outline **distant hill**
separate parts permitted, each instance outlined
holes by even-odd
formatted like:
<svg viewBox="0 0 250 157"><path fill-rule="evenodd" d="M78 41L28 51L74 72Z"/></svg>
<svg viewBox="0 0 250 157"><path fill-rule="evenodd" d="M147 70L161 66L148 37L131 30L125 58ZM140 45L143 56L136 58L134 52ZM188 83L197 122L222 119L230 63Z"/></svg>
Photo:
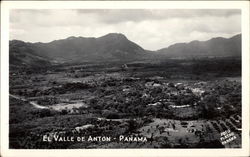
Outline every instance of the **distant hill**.
<svg viewBox="0 0 250 157"><path fill-rule="evenodd" d="M122 34L115 33L111 33L104 36L97 38L71 37L65 39L57 40L47 43L32 43L15 40L10 41L9 50L10 60L10 64L15 65L41 66L52 63L72 63L95 62L120 61L135 61L148 59L155 60L159 60L174 57L180 57L184 58L189 57L218 56L224 57L231 56L241 56L241 34L228 39L219 37L211 39L207 41L193 41L189 43L178 43L157 51L149 51L144 49L135 43L129 40Z"/></svg>
<svg viewBox="0 0 250 157"><path fill-rule="evenodd" d="M167 56L168 57L205 57L211 56L218 57L239 56L241 56L241 33L230 38L224 38L220 37L209 39L211 40L203 41L194 41L187 43L178 43L170 46L166 48L161 49L157 51L159 54L163 54Z"/></svg>
<svg viewBox="0 0 250 157"><path fill-rule="evenodd" d="M50 65L50 62L48 58L38 54L34 53L36 48L31 44L30 43L26 43L22 41L17 40L13 40L9 42L9 59L10 65L23 66L35 66L37 67L46 65Z"/></svg>
<svg viewBox="0 0 250 157"><path fill-rule="evenodd" d="M111 33L104 36L97 38L72 37L60 40L56 40L48 43L22 43L27 47L29 47L28 51L29 53L44 57L54 61L61 62L74 62L95 61L128 60L132 60L137 59L141 57L146 54L146 51L138 45L133 42L129 40L122 34L115 33ZM22 42L20 41L10 41L13 43L18 42ZM18 50L22 51L21 49ZM11 53L11 48L10 51Z"/></svg>

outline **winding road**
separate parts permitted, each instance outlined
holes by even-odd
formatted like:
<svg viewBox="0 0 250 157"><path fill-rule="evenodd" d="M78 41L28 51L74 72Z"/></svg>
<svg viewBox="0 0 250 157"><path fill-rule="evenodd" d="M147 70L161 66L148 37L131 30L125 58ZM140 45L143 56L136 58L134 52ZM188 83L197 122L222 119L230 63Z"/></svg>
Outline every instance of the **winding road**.
<svg viewBox="0 0 250 157"><path fill-rule="evenodd" d="M29 102L29 104L30 104L36 108L43 109L50 109L48 107L44 106L42 106L33 101L29 101L26 99L19 96L14 95L10 94L8 95L11 97L22 101Z"/></svg>

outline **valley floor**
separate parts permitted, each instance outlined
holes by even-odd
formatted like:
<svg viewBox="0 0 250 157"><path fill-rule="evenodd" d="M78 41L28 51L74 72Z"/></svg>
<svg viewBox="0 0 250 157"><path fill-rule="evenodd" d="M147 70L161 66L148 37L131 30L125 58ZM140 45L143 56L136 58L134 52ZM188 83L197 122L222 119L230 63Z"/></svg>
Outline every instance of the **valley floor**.
<svg viewBox="0 0 250 157"><path fill-rule="evenodd" d="M125 67L121 64L106 64L98 65L90 64L53 67L44 71L10 70L10 132L10 148L23 149L37 148L41 149L88 148L241 148L241 129L242 125L241 110L241 84L240 69L232 63L238 63L234 59L228 60L182 61L170 61L162 63L129 63Z"/></svg>

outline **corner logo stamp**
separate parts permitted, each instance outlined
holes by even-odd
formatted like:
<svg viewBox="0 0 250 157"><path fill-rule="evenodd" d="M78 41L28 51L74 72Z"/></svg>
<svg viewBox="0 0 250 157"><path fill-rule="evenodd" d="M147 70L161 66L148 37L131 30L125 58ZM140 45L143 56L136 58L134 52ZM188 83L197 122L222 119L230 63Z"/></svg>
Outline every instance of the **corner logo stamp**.
<svg viewBox="0 0 250 157"><path fill-rule="evenodd" d="M221 132L221 138L220 139L222 144L224 145L235 140L236 138L235 133L233 132L230 131L232 130L227 130L223 132Z"/></svg>

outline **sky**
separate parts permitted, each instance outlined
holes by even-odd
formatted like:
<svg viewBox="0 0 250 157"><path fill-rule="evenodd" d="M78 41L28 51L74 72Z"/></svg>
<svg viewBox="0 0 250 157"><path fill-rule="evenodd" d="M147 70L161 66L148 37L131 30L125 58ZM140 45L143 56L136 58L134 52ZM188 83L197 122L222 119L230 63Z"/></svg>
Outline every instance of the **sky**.
<svg viewBox="0 0 250 157"><path fill-rule="evenodd" d="M102 10L84 9L49 9L38 9L34 10L28 9L16 9L10 11L10 40L16 39L25 41L26 42L50 42L54 40L63 39L71 36L94 37L99 37L111 33L122 33L130 40L136 43L145 49L150 50L156 50L167 47L172 44L183 42L189 42L195 40L205 41L215 37L225 37L227 38L235 35L241 33L241 14L240 10L230 9L160 9L156 10L142 9L110 9Z"/></svg>

